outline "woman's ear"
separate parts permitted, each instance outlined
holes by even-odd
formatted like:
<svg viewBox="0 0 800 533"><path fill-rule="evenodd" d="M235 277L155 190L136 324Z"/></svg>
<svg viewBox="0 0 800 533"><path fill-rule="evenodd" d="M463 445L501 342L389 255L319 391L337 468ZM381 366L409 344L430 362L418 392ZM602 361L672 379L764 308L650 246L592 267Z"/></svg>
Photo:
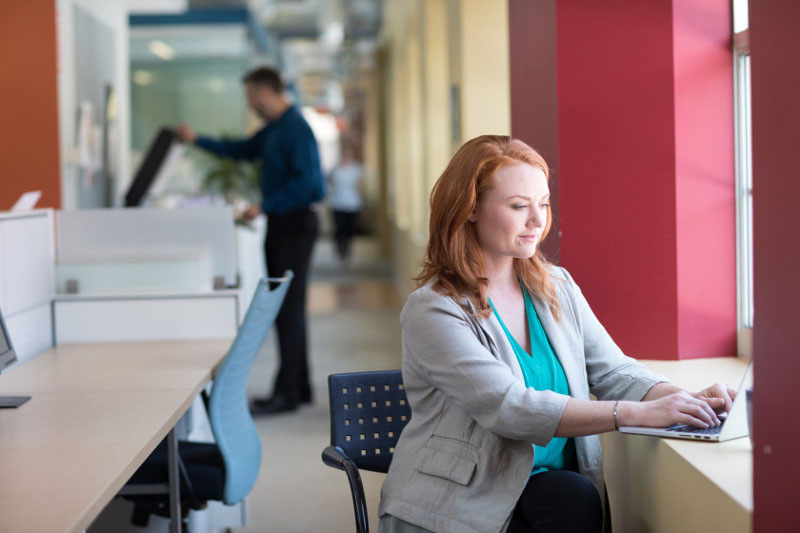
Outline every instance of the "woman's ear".
<svg viewBox="0 0 800 533"><path fill-rule="evenodd" d="M476 222L477 218L477 214L475 209L474 208L468 217L468 221L472 222Z"/></svg>

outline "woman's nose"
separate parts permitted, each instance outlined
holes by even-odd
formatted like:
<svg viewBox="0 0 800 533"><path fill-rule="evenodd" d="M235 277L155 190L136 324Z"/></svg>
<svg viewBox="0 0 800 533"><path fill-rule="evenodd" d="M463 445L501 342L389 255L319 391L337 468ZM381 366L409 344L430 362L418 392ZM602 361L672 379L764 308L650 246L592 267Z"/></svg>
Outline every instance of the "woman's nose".
<svg viewBox="0 0 800 533"><path fill-rule="evenodd" d="M546 215L538 210L533 210L530 217L528 221L528 227L544 227L545 223L545 219Z"/></svg>

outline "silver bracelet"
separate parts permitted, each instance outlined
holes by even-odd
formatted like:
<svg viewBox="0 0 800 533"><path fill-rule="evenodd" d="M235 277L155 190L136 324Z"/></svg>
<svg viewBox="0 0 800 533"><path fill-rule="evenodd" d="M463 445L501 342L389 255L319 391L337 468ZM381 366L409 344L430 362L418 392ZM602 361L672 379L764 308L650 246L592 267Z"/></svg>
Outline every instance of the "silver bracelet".
<svg viewBox="0 0 800 533"><path fill-rule="evenodd" d="M617 400L614 406L613 413L613 418L615 432L619 430L619 427L617 419L617 413L620 400Z"/></svg>

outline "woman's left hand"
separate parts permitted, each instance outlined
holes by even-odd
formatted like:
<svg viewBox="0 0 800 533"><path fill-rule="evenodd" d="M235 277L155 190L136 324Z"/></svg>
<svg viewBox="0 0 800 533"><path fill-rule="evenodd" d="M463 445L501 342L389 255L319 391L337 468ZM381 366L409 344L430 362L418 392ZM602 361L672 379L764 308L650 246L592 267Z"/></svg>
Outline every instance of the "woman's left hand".
<svg viewBox="0 0 800 533"><path fill-rule="evenodd" d="M715 408L716 413L729 412L736 395L736 390L731 388L724 384L720 383L716 383L692 395L699 399L706 401L713 398L716 399L720 399L724 402L720 406ZM710 405L720 403L718 402L709 402Z"/></svg>

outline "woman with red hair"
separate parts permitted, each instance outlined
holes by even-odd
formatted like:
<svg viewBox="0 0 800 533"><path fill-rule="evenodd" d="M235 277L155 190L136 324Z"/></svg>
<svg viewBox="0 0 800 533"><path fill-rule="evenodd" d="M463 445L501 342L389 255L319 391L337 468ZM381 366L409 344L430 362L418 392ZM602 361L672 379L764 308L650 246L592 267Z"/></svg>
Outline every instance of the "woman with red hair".
<svg viewBox="0 0 800 533"><path fill-rule="evenodd" d="M429 240L417 289L409 297L400 316L403 334L403 378L412 416L400 437L382 490L379 511L381 532L600 531L607 520L599 434L626 425L664 427L678 422L706 428L720 424L716 411L730 408L734 391L718 383L698 393L688 393L622 353L596 318L568 271L548 263L537 247L551 227L547 163L526 143L509 137L484 135L467 142L458 150L432 191Z"/></svg>

